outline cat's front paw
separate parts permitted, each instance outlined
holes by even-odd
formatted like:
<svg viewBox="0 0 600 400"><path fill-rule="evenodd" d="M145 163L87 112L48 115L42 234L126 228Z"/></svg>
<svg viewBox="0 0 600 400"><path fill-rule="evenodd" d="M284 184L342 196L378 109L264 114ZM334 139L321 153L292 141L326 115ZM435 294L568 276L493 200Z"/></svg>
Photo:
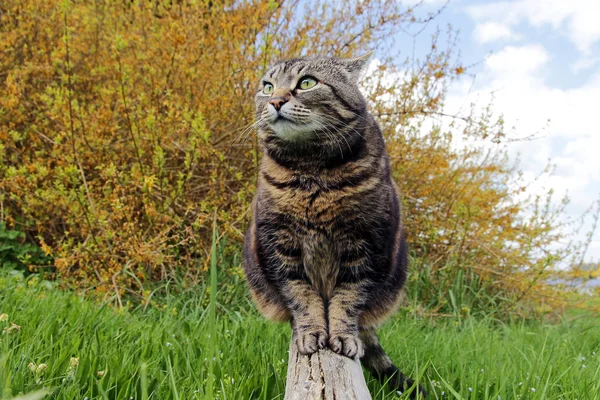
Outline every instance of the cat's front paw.
<svg viewBox="0 0 600 400"><path fill-rule="evenodd" d="M327 344L328 335L325 329L321 327L311 327L296 331L296 342L299 352L304 355L309 355L314 353L320 349L326 348Z"/></svg>
<svg viewBox="0 0 600 400"><path fill-rule="evenodd" d="M329 339L329 346L331 350L339 354L352 358L358 357L359 358L363 356L364 352L363 344L358 337L358 335L353 333L332 333Z"/></svg>

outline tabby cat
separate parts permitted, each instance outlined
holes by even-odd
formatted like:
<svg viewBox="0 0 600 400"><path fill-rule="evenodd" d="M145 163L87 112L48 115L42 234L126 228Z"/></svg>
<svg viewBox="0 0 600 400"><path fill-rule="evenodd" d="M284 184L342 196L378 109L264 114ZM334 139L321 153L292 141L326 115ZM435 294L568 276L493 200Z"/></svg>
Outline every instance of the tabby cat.
<svg viewBox="0 0 600 400"><path fill-rule="evenodd" d="M380 345L375 327L398 308L406 275L408 259L397 186L393 181L381 131L369 112L357 83L368 59L368 55L350 60L331 58L299 58L275 63L261 80L255 99L259 141L263 152L257 191L252 207L253 219L245 237L244 266L252 296L261 312L270 319L291 322L298 350L307 356L326 346L335 352L352 358L357 357L374 375L398 388L412 386L414 381L405 377L391 361Z"/></svg>

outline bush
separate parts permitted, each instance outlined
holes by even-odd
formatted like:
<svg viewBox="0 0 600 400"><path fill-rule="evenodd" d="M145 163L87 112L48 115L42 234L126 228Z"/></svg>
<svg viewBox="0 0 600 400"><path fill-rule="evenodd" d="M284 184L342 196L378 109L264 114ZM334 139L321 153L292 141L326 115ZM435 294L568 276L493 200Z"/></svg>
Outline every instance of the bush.
<svg viewBox="0 0 600 400"><path fill-rule="evenodd" d="M260 155L251 134L255 82L271 61L292 56L322 54L348 57L388 43L385 38L431 19L419 20L413 8L404 8L395 1L349 2L341 16L326 2L306 2L306 10L298 13L299 2L267 1L232 1L227 4L209 1L159 1L91 2L11 0L0 5L0 198L8 226L17 227L54 257L58 277L67 284L102 292L144 292L146 282L166 279L176 274L191 279L202 279L207 266L212 218L216 214L220 229L233 243L229 251L234 251L245 229ZM519 200L528 183L520 181L515 167L506 166L506 156L500 144L490 147L481 143L502 143L502 121L492 121L488 114L467 116L462 127L454 123L442 130L440 123L423 133L423 121L441 113L447 84L467 71L455 60L452 40L440 51L439 34L433 40L429 57L394 67L390 58L365 80L373 112L382 124L397 180L405 196L407 231L415 256L437 271L451 264L461 267L447 272L454 276L461 270L491 283L489 291L505 294L507 299L531 300L546 294L545 272L568 254L562 250L553 250L551 244L561 236L555 218L561 211L545 207L545 198ZM452 144L455 136L476 139L471 146L458 148Z"/></svg>
<svg viewBox="0 0 600 400"><path fill-rule="evenodd" d="M52 262L51 258L44 253L41 248L33 244L24 242L25 236L22 232L7 229L6 225L0 221L0 268L10 270L27 271L34 270L41 266L46 266Z"/></svg>
<svg viewBox="0 0 600 400"><path fill-rule="evenodd" d="M25 220L34 222L34 228L25 228L30 238L39 237L42 247L51 249L60 278L79 287L94 287L98 291L128 288L140 292L139 282L164 279L175 270L196 278L205 270L212 217L217 212L220 226L237 241L242 237L256 174L257 159L256 143L235 139L253 119L253 93L258 74L275 58L296 53L304 44L300 39L292 46L279 35L270 35L273 23L289 20L293 11L277 2L237 2L227 7L217 2L180 3L156 2L66 2L55 0L42 3L31 1L13 1L1 6L0 41L2 81L0 88L0 173L6 222L11 226ZM315 39L311 53L340 44L331 40L339 32L323 22L313 27L308 20L294 28ZM358 17L345 21L350 34L368 22ZM349 54L372 38L371 34L348 45L342 52ZM383 5L378 14L387 14L391 25L405 16L386 13L391 8ZM329 23L342 19L325 9Z"/></svg>

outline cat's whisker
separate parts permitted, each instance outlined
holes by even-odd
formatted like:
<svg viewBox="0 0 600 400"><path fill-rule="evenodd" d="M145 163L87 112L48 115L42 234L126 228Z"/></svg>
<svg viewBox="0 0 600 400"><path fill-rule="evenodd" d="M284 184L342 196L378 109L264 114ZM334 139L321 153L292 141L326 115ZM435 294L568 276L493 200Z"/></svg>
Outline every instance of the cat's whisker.
<svg viewBox="0 0 600 400"><path fill-rule="evenodd" d="M249 124L245 127L241 129L241 131L232 141L229 147L227 148L226 153L227 153L236 145L240 145L244 143L250 135L253 129L260 125L260 124L264 122L264 118L261 118Z"/></svg>
<svg viewBox="0 0 600 400"><path fill-rule="evenodd" d="M238 142L246 134L248 130L250 130L258 124L260 120L255 120L244 127L240 129L240 133L231 141L234 143Z"/></svg>
<svg viewBox="0 0 600 400"><path fill-rule="evenodd" d="M334 125L333 124L328 126L333 130L333 136L340 147L341 154L342 156L343 152L341 149L341 139L343 139L348 147L349 150L351 150L351 146L346 138L343 134L342 130L338 128ZM323 126L327 126L321 121L314 120L316 121L314 122L318 122Z"/></svg>
<svg viewBox="0 0 600 400"><path fill-rule="evenodd" d="M355 133L364 139L364 137L360 131L359 131L355 128L348 127L348 125L344 125L343 121L329 115L323 115L323 116L327 121L337 125L338 124L345 129L349 129L351 132Z"/></svg>
<svg viewBox="0 0 600 400"><path fill-rule="evenodd" d="M329 127L318 120L314 120L314 122L320 125L328 138L336 144L337 144L340 151L340 156L343 156L343 150L341 146L341 142L338 138L339 135L336 135L337 132L332 132Z"/></svg>

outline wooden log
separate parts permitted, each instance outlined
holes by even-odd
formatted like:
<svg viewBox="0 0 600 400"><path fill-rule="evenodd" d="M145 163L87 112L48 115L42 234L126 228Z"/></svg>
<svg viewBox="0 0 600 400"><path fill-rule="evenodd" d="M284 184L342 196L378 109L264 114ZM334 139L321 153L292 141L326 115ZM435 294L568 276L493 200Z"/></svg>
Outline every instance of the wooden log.
<svg viewBox="0 0 600 400"><path fill-rule="evenodd" d="M368 390L360 362L338 354L328 349L323 349L309 356L301 355L297 348L295 338L292 337L289 350L289 356L285 395L284 400L371 400L372 398Z"/></svg>

